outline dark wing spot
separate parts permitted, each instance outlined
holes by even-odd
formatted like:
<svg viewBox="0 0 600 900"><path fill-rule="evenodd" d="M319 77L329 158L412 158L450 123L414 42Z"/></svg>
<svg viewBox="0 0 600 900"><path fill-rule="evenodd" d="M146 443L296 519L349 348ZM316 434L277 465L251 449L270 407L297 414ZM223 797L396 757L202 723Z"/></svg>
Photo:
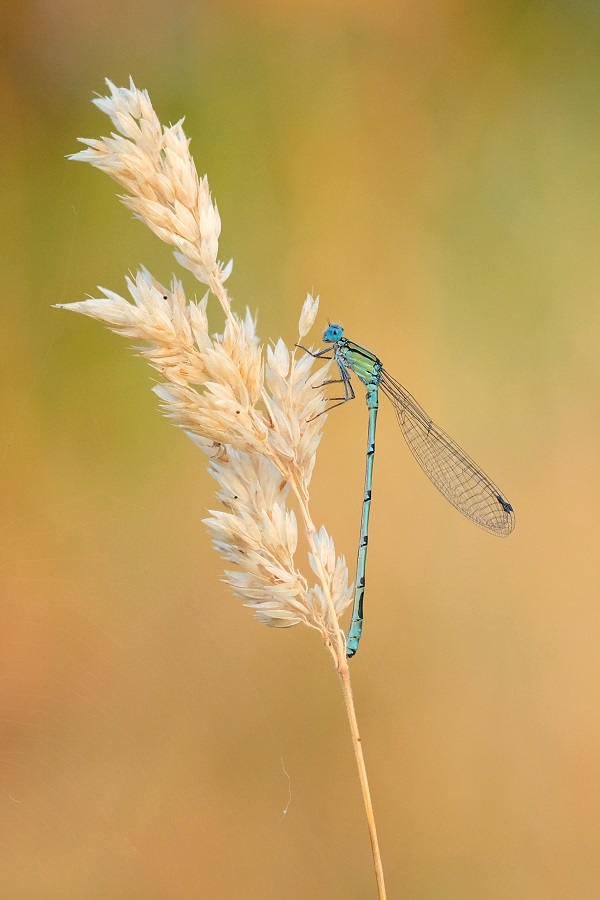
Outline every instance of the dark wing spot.
<svg viewBox="0 0 600 900"><path fill-rule="evenodd" d="M496 498L503 508L505 512L509 513L513 512L513 508L509 502L504 499L500 494Z"/></svg>

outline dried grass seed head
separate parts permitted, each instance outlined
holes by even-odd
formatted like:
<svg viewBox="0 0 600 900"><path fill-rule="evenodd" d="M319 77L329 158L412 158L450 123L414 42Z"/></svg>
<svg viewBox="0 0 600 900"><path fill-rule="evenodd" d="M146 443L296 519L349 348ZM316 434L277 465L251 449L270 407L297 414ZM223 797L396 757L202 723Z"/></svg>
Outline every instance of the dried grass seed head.
<svg viewBox="0 0 600 900"><path fill-rule="evenodd" d="M212 200L206 175L200 179L189 149L189 140L183 131L182 120L169 127L162 126L153 108L147 92L138 90L131 79L129 88L118 88L107 79L110 95L95 99L95 105L109 116L118 133L98 139L79 139L87 148L69 156L74 160L87 162L107 173L128 192L120 199L165 242L175 246L180 256L199 279L206 283L218 267L217 259L221 222L217 207ZM222 277L226 270L220 269Z"/></svg>
<svg viewBox="0 0 600 900"><path fill-rule="evenodd" d="M324 528L312 537L314 551L309 561L319 581L311 588L294 564L298 535L296 516L287 504L291 484L300 501L308 503L308 488L325 419L324 367L316 370L314 357L290 351L281 339L264 356L249 311L243 319L233 313L223 283L232 268L216 262L221 223L206 177L198 178L181 121L167 128L160 124L146 91L139 91L131 81L129 88L119 88L107 81L111 95L94 101L110 117L118 133L98 140L83 140L86 149L72 156L108 172L129 194L120 199L162 239L177 248L175 258L209 286L227 314L223 335L209 335L206 296L199 302L188 302L178 280L167 290L144 269L127 282L132 303L114 292L100 289L103 296L61 306L101 320L117 332L142 343L137 349L167 381L155 387L167 416L184 429L210 459L210 470L219 485L218 496L225 509L212 512L206 521L220 555L239 568L226 572L226 580L267 625L288 626L302 621L330 636L337 624L330 616L339 615L351 600L345 559L336 556L333 542ZM302 339L315 322L319 300L308 295L299 318L299 334Z"/></svg>

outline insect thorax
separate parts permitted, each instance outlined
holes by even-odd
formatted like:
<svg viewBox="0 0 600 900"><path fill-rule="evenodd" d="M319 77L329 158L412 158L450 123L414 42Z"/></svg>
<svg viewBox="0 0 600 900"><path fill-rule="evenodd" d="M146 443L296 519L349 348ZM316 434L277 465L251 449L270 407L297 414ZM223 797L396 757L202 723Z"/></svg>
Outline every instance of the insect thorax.
<svg viewBox="0 0 600 900"><path fill-rule="evenodd" d="M382 363L373 353L343 337L338 342L335 349L335 356L339 364L355 373L358 378L366 385L379 384L382 367Z"/></svg>

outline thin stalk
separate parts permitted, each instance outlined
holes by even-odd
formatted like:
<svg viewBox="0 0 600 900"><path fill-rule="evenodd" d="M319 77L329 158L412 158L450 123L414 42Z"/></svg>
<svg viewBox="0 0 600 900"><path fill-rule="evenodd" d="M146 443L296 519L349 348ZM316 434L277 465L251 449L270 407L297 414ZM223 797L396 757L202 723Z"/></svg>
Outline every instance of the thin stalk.
<svg viewBox="0 0 600 900"><path fill-rule="evenodd" d="M213 294L218 300L229 321L233 319L231 308L231 304L229 299L227 290L224 285L218 268L216 268L209 274L209 287Z"/></svg>
<svg viewBox="0 0 600 900"><path fill-rule="evenodd" d="M338 668L338 672L341 682L343 695L351 733L352 741L359 777L367 820L378 891L379 900L386 900L387 895L385 887L383 870L371 797L359 730L354 704L349 669L345 656Z"/></svg>
<svg viewBox="0 0 600 900"><path fill-rule="evenodd" d="M334 659L341 684L355 758L367 821L377 884L379 900L387 900L382 863L377 834L374 813L354 702L349 668L346 656L346 642L340 627L326 579L321 571L321 582L326 593L330 615L330 621L334 623L335 642L330 642L329 648ZM321 568L314 544L315 527L302 492L294 479L292 486L300 506L310 547L318 567Z"/></svg>

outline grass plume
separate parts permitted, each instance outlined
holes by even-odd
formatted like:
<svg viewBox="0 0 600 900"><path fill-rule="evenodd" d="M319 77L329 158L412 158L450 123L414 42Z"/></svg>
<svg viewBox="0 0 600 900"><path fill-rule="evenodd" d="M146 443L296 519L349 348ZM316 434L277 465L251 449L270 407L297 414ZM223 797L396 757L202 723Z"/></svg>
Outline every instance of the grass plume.
<svg viewBox="0 0 600 900"><path fill-rule="evenodd" d="M224 579L263 624L282 628L302 623L319 632L336 665L341 682L368 820L380 899L386 896L369 790L351 690L344 635L338 620L354 596L344 557L336 553L333 539L323 524L317 529L310 514L309 488L325 421L327 400L323 384L327 365L316 368L313 356L279 339L273 346L262 346L256 332L256 322L247 309L243 316L234 310L225 285L233 264L217 260L221 221L205 175L199 178L181 122L165 127L160 123L146 91L116 86L107 80L110 94L92 101L111 119L115 130L109 137L80 140L86 147L69 158L87 162L111 176L124 190L120 200L163 241L173 246L176 260L209 289L199 301L187 298L182 283L174 278L167 288L143 268L127 281L128 298L102 287L98 296L59 306L98 319L114 331L135 342L137 350L163 378L154 389L165 415L193 439L208 459L209 470L217 484L219 507L204 520L217 550L228 565ZM298 342L306 336L315 322L320 298L308 295L299 314ZM224 314L223 333L209 334L207 310L210 294L218 301ZM309 546L308 560L298 560L298 513Z"/></svg>

